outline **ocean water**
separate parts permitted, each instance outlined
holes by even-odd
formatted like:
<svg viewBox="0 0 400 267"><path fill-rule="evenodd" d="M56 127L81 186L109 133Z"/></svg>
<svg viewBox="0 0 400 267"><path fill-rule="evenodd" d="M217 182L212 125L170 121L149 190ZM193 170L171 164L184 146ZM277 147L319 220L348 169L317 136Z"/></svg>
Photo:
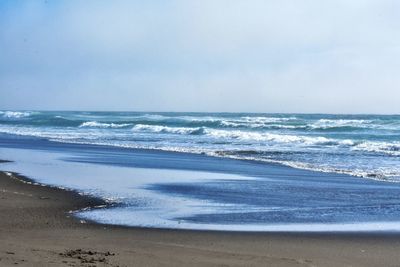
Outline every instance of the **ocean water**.
<svg viewBox="0 0 400 267"><path fill-rule="evenodd" d="M400 230L400 126L400 116L362 115L344 115L189 113L88 112L0 111L0 158L15 161L0 165L0 169L21 173L41 183L68 188L108 199L115 206L107 208L89 210L76 213L79 217L105 223L147 227L223 230L281 231Z"/></svg>
<svg viewBox="0 0 400 267"><path fill-rule="evenodd" d="M397 181L400 177L400 116L356 115L314 115L292 114L231 114L209 113L145 113L123 112L30 112L0 111L0 133L43 138L57 142L106 145L119 147L153 149L194 153L203 153L212 156L278 163L297 168L313 170L324 172L343 173L362 177Z"/></svg>

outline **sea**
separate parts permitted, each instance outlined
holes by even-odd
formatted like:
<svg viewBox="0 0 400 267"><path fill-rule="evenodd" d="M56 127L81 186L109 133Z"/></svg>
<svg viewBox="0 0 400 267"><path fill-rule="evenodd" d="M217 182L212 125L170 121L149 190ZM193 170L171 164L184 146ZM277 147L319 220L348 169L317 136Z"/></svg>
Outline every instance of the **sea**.
<svg viewBox="0 0 400 267"><path fill-rule="evenodd" d="M0 114L0 159L13 161L0 164L0 170L18 173L33 179L38 184L55 186L106 199L111 205L71 212L83 221L95 221L100 223L141 227L205 230L248 231L400 231L400 115L275 114L251 113L92 112L54 111L18 111L2 110Z"/></svg>

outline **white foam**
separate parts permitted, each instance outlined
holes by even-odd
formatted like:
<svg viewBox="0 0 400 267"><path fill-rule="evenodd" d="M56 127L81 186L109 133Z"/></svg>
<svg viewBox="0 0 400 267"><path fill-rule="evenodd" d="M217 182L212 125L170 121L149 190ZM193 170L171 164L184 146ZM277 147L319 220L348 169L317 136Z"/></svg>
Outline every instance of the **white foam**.
<svg viewBox="0 0 400 267"><path fill-rule="evenodd" d="M9 111L5 111L7 112L2 112L4 118L12 118L16 119L30 116L32 114L29 112L25 112Z"/></svg>
<svg viewBox="0 0 400 267"><path fill-rule="evenodd" d="M239 159L259 160L278 163L297 168L325 172L342 173L375 179L390 179L400 177L400 170L396 161L396 157L400 156L400 141L387 142L341 139L310 135L283 134L284 131L280 131L225 129L217 129L201 127L173 127L157 125L138 124L132 128L130 124L101 123L97 121L89 121L82 124L80 128L72 127L50 127L16 126L8 124L0 125L0 133L46 138L52 141L68 143L93 144L132 148L155 149L169 151L195 153L204 153L215 156L234 157L229 155L220 154L216 151L255 150L262 152L279 151L285 153L291 151L304 153L316 151L323 153L338 152L347 155L351 153L355 155L355 159L362 158L359 162L354 161L344 162L340 159L327 157L326 166L322 162L307 158L292 157L277 161L281 158L272 156L267 160L260 155L253 158L247 158L243 155L235 155ZM114 128L123 128L127 128L123 130L111 130ZM374 157L371 162L364 157ZM110 130L102 130L98 128L106 128ZM312 165L306 162L314 162ZM345 122L350 123L351 119Z"/></svg>
<svg viewBox="0 0 400 267"><path fill-rule="evenodd" d="M138 124L133 127L132 131L143 132L163 133L182 134L192 134L198 132L196 131L201 131L202 128L181 127L172 127L156 125L150 125Z"/></svg>
<svg viewBox="0 0 400 267"><path fill-rule="evenodd" d="M254 141L258 141L282 143L295 143L307 145L345 145L347 146L355 144L352 140L347 139L343 140L335 139L330 139L325 137L317 136L313 137L292 135L279 134L275 134L264 132L241 131L235 130L229 130L231 131L223 130L209 129L205 129L205 133L210 136L216 138L224 138L244 140Z"/></svg>
<svg viewBox="0 0 400 267"><path fill-rule="evenodd" d="M295 117L265 117L261 116L257 117L251 117L248 116L240 118L243 120L243 121L253 123L269 123L280 122L284 122L298 119Z"/></svg>
<svg viewBox="0 0 400 267"><path fill-rule="evenodd" d="M250 117L246 116L248 117L242 117L238 119L230 119L226 118L220 120L220 124L221 126L230 127L242 127L257 128L272 127L281 128L294 129L298 127L296 126L281 124L282 123L298 119L295 117L285 117L281 118L275 117Z"/></svg>
<svg viewBox="0 0 400 267"><path fill-rule="evenodd" d="M188 198L172 195L164 195L152 190L146 190L145 185L164 183L201 183L213 181L228 180L254 180L258 178L230 174L159 169L127 168L123 167L76 163L57 160L65 156L52 152L35 151L18 149L2 149L0 152L15 162L7 167L7 171L21 173L30 177L41 183L53 185L62 188L73 188L85 193L95 195L113 201L126 203L129 207L88 210L77 214L83 219L88 219L103 223L134 226L183 229L237 231L274 231L307 232L352 231L358 232L363 231L400 231L400 222L384 222L338 223L328 224L323 223L297 224L212 224L194 223L174 219L189 217L197 214L230 213L237 211L264 211L272 207L265 207L237 204L227 204L210 201Z"/></svg>
<svg viewBox="0 0 400 267"><path fill-rule="evenodd" d="M384 142L379 142L367 141L359 144L353 147L352 149L358 151L362 151L378 153L395 156L400 156L400 142L390 142L392 143Z"/></svg>
<svg viewBox="0 0 400 267"><path fill-rule="evenodd" d="M283 224L207 224L197 224L188 222L181 220L172 220L156 216L152 213L142 212L135 210L136 216L132 216L130 210L118 209L98 209L75 214L81 218L92 220L105 224L155 228L170 229L195 230L228 231L259 232L393 232L400 232L400 222L370 222L348 223L311 223L307 224L303 223ZM158 212L153 210L153 213Z"/></svg>
<svg viewBox="0 0 400 267"><path fill-rule="evenodd" d="M334 120L330 119L321 119L316 122L310 125L311 128L316 129L325 129L341 127L357 127L366 128L370 126L368 124L372 122L373 121L367 120L360 120L342 119L338 119Z"/></svg>
<svg viewBox="0 0 400 267"><path fill-rule="evenodd" d="M94 131L88 132L89 131L82 132L78 132L74 130L68 129L41 129L28 127L14 126L6 126L0 125L0 133L10 134L14 135L23 136L37 137L42 138L46 138L52 141L69 142L69 143L78 139L83 139L87 140L86 144L90 144L95 140L102 136L101 133L93 132Z"/></svg>
<svg viewBox="0 0 400 267"><path fill-rule="evenodd" d="M342 168L323 165L320 164L318 165L310 163L296 161L282 160L273 159L256 157L240 155L230 154L225 154L217 152L212 151L210 152L204 152L210 156L219 157L223 157L240 160L245 160L278 164L290 167L292 168L326 173L330 173L343 174L358 177L367 178L373 180L392 182L400 183L400 169L391 167L383 167L371 170L367 169L361 169L357 168L349 169Z"/></svg>
<svg viewBox="0 0 400 267"><path fill-rule="evenodd" d="M201 117L187 116L180 116L182 117L177 117L177 119L180 119L191 122L216 122L222 120L222 118L217 117L205 116Z"/></svg>
<svg viewBox="0 0 400 267"><path fill-rule="evenodd" d="M154 121L160 121L165 120L171 118L163 115L153 114L145 114L137 117L136 118L149 120Z"/></svg>
<svg viewBox="0 0 400 267"><path fill-rule="evenodd" d="M90 122L85 122L80 125L79 127L85 127L102 128L122 128L130 126L132 124L125 124L107 123L102 123L94 121L88 121Z"/></svg>

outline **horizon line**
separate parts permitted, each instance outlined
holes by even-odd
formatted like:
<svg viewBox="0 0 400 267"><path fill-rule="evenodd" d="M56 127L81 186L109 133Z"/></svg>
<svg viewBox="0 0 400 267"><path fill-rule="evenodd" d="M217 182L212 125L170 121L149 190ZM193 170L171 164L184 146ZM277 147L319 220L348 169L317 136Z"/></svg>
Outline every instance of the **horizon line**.
<svg viewBox="0 0 400 267"><path fill-rule="evenodd" d="M5 112L9 111L14 112L99 112L132 113L194 113L198 114L205 113L212 114L210 113L219 114L276 114L274 115L283 114L287 114L310 115L362 115L385 116L400 116L400 114L392 113L361 113L363 112L357 113L335 113L313 112L265 112L259 111L261 112L249 111L161 111L139 110L92 110L84 109L80 110L70 109L62 109L58 110L48 109L0 109L1 112Z"/></svg>

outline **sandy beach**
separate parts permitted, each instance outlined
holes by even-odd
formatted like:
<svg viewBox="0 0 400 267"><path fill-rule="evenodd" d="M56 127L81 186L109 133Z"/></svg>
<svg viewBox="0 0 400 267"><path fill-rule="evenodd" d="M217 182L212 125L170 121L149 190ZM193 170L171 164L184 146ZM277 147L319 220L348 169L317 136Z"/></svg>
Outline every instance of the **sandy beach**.
<svg viewBox="0 0 400 267"><path fill-rule="evenodd" d="M187 231L132 228L111 226L79 221L67 212L103 204L101 200L82 196L74 192L27 183L22 177L0 173L0 266L176 266L399 266L400 256L398 252L400 248L400 236L391 234L318 234L254 233Z"/></svg>
<svg viewBox="0 0 400 267"><path fill-rule="evenodd" d="M400 1L138 1L0 0L0 266L125 267L169 266L173 267L290 266L321 267L400 267L400 94L399 85L400 38L398 34Z"/></svg>

